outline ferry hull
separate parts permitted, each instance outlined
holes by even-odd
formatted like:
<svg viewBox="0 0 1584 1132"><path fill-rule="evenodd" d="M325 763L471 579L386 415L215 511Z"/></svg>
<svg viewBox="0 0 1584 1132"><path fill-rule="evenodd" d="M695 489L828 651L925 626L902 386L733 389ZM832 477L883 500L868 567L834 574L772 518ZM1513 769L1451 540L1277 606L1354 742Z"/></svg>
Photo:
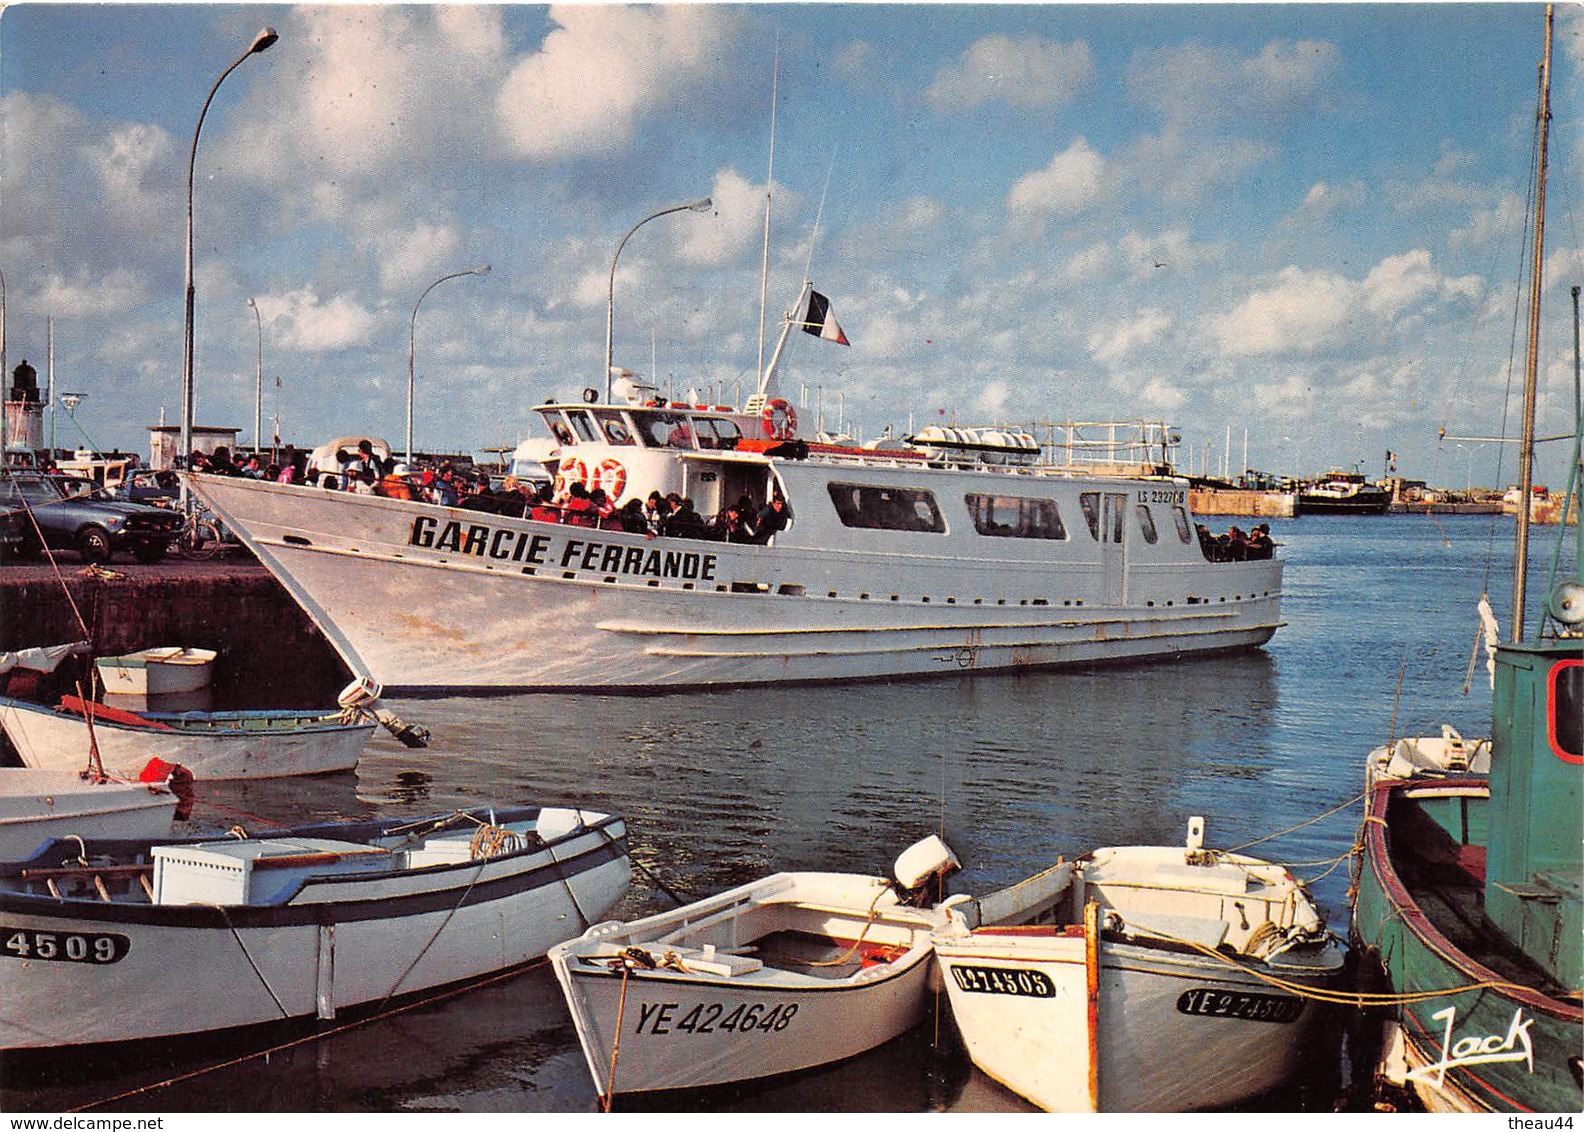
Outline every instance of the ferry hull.
<svg viewBox="0 0 1584 1132"><path fill-rule="evenodd" d="M1257 647L1279 626L1281 564L1276 561L1136 568L1124 600L1098 564L1066 570L1055 585L1049 563L966 564L957 558L864 554L792 545L762 546L644 537L317 490L195 476L195 488L292 594L356 674L373 676L389 690L410 692L470 688L640 690L874 679L1146 659ZM1018 597L1038 585L1050 597Z"/></svg>

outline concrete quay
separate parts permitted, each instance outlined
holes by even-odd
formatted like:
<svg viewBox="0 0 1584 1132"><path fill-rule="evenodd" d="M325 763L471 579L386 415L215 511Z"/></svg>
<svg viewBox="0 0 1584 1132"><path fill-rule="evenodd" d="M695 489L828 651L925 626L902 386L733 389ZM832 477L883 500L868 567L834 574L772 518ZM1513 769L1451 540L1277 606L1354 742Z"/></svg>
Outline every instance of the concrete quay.
<svg viewBox="0 0 1584 1132"><path fill-rule="evenodd" d="M84 639L83 624L98 656L111 656L163 645L216 649L215 695L229 707L321 706L351 678L348 670L314 625L267 570L251 558L234 552L203 563L172 558L151 566L119 559L99 569L85 568L72 553L58 556L58 571L46 560L0 565L0 651L54 645ZM21 684L25 676L18 669L15 682Z"/></svg>

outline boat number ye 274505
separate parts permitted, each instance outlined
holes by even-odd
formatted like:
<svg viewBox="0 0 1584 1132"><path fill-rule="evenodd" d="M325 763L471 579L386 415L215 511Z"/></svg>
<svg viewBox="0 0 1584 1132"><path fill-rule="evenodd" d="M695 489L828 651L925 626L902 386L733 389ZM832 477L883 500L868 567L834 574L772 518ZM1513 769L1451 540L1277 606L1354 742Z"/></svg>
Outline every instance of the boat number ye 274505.
<svg viewBox="0 0 1584 1132"><path fill-rule="evenodd" d="M412 546L534 566L558 565L561 569L595 571L612 574L706 581L714 581L718 555L704 552L654 549L643 546L624 546L574 538L531 533L510 528L451 520L441 521L427 514L414 518L408 543Z"/></svg>

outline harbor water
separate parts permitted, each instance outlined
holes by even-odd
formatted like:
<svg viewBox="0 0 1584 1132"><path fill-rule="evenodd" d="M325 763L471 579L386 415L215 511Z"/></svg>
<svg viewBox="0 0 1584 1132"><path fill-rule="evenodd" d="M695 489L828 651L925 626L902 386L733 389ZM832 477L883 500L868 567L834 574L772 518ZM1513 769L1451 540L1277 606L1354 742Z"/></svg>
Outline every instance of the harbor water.
<svg viewBox="0 0 1584 1132"><path fill-rule="evenodd" d="M964 862L954 889L985 892L1100 844L1180 844L1190 816L1205 816L1208 844L1281 861L1307 879L1337 933L1347 933L1348 856L1358 827L1365 752L1397 735L1438 732L1448 722L1470 737L1489 733L1490 690L1482 653L1473 662L1479 595L1488 591L1506 629L1513 523L1508 517L1398 515L1364 518L1314 516L1271 523L1286 564L1282 628L1265 649L1205 659L976 678L962 673L906 682L645 696L508 695L384 701L398 716L432 730L430 747L412 751L380 732L356 773L309 779L200 784L191 830L249 828L375 813L417 815L497 802L572 803L619 813L628 821L636 878L619 917L630 918L784 869L883 873L903 847L940 832ZM594 1112L599 1103L551 971L541 964L505 980L293 1044L251 1057L264 1043L141 1050L87 1073L68 1063L21 1079L7 1073L0 1104L9 1113L77 1110L185 1112ZM1025 1111L1028 1106L967 1066L942 1017L871 1055L795 1079L685 1102L686 1107L738 1111ZM1274 1111L1332 1108L1337 1096L1322 1083L1260 1102ZM1556 531L1536 529L1531 607L1541 598ZM249 690L251 708L337 692L282 685Z"/></svg>

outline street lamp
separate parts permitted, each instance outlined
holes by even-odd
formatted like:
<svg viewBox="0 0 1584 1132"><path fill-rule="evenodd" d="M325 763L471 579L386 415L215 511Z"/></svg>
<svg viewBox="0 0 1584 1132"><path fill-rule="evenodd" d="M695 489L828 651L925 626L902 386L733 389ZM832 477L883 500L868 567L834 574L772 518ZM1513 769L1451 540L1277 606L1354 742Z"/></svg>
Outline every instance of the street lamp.
<svg viewBox="0 0 1584 1132"><path fill-rule="evenodd" d="M273 28L264 27L254 38L247 50L223 71L212 87L203 105L194 130L190 152L187 179L185 256L184 268L185 286L183 380L183 411L181 431L181 458L185 461L191 456L194 407L194 314L195 298L193 252L193 213L195 165L200 131L210 105L221 84L227 77L251 55L265 51L277 41L278 35ZM182 476L180 499L183 510L190 509L188 477Z"/></svg>
<svg viewBox="0 0 1584 1132"><path fill-rule="evenodd" d="M255 451L262 451L262 340L261 315L255 300L248 297L247 305L255 315L257 343L256 382Z"/></svg>
<svg viewBox="0 0 1584 1132"><path fill-rule="evenodd" d="M1456 443L1455 447L1468 453L1468 472L1466 484L1465 500L1472 501L1472 467L1476 453L1485 446L1484 442L1471 447L1462 443Z"/></svg>
<svg viewBox="0 0 1584 1132"><path fill-rule="evenodd" d="M680 211L707 212L712 206L712 200L707 197L700 200L666 208L651 214L633 226L617 245L611 264L609 282L605 360L605 402L611 401L611 386L613 359L613 333L614 283L617 261L626 242L636 231L651 220Z"/></svg>
<svg viewBox="0 0 1584 1132"><path fill-rule="evenodd" d="M413 438L415 367L415 339L417 314L423 300L438 285L448 280L469 275L485 276L492 270L487 263L478 267L444 275L430 284L419 297L413 308L410 327L409 352L409 370L407 395L406 442L406 461L410 466L413 461Z"/></svg>

